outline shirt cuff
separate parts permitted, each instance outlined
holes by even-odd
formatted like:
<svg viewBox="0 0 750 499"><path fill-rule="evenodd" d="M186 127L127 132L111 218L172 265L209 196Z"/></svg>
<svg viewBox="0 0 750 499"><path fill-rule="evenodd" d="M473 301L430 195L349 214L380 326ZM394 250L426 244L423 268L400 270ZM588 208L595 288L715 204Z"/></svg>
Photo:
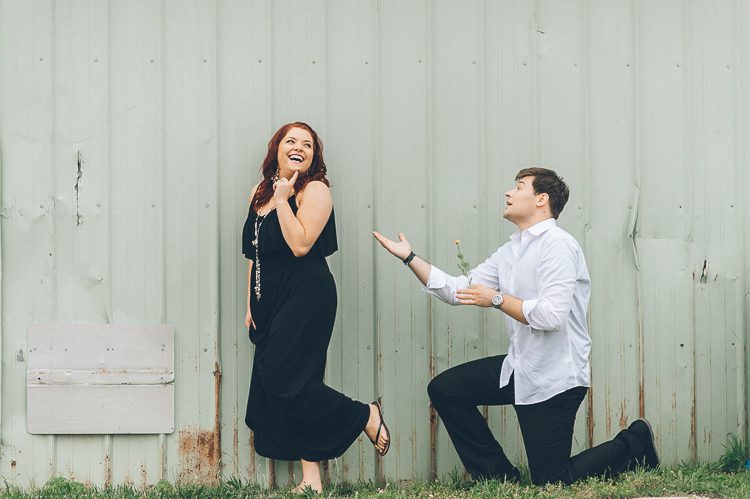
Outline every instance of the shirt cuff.
<svg viewBox="0 0 750 499"><path fill-rule="evenodd" d="M524 300L522 303L522 311L523 315L527 322L527 323L531 324L530 315L538 303L538 299L531 299L529 300Z"/></svg>

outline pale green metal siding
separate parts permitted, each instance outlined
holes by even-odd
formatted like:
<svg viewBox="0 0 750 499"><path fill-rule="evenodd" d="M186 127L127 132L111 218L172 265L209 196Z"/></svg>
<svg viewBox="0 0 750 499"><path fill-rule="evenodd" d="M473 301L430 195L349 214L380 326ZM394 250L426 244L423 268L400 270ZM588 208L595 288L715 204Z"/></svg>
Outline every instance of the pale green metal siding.
<svg viewBox="0 0 750 499"><path fill-rule="evenodd" d="M428 297L399 262L376 247L369 231L405 232L417 252L447 270L455 270L455 239L461 239L467 258L476 265L506 240L513 228L500 217L502 196L519 168L537 163L558 170L570 183L573 193L560 221L583 245L594 285L590 309L592 388L577 421L574 452L605 440L641 414L653 421L664 462L717 459L727 433L745 435L747 419L748 251L750 241L747 168L750 77L750 6L746 1L646 0L567 1L125 0L0 0L0 156L2 160L2 364L0 476L15 484L42 483L55 473L94 483L153 483L158 480L213 480L219 474L284 485L300 467L255 456L244 416L252 354L243 325L247 266L239 249L249 193L272 132L285 121L307 120L323 137L335 202L340 250L329 260L339 290L339 315L329 354L328 381L363 402L381 396L394 440L391 453L380 461L365 437L326 469L333 480L425 478L460 466L448 437L430 410L425 388L432 376L459 362L506 351L507 339L499 313L449 307ZM176 433L160 436L31 436L25 428L25 333L29 324L46 322L140 324L168 323L176 326ZM485 413L511 459L523 459L523 445L512 409L491 408Z"/></svg>

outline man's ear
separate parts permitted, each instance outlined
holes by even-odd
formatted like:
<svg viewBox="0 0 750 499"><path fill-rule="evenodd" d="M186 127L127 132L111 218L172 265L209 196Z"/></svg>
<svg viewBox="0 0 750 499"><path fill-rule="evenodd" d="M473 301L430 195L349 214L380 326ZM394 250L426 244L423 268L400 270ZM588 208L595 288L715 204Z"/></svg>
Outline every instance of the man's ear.
<svg viewBox="0 0 750 499"><path fill-rule="evenodd" d="M549 195L546 193L541 193L537 199L536 205L539 207L543 206L549 202Z"/></svg>

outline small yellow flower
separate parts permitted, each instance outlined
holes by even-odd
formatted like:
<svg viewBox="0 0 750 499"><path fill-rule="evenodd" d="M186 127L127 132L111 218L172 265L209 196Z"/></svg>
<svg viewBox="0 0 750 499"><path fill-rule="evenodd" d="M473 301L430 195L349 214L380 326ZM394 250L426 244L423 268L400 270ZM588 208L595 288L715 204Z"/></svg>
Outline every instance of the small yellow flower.
<svg viewBox="0 0 750 499"><path fill-rule="evenodd" d="M457 240L454 241L455 246L456 245L459 245L461 241L457 239Z"/></svg>

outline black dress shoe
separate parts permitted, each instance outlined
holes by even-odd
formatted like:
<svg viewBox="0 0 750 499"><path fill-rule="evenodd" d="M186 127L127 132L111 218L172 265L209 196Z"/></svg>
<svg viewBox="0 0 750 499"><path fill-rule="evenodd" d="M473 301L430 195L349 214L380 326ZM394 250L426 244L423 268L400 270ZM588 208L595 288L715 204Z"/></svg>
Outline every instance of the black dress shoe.
<svg viewBox="0 0 750 499"><path fill-rule="evenodd" d="M652 469L657 467L660 462L659 457L654 442L654 437L652 428L650 424L647 420L641 418L635 421L627 428L637 434L642 445L642 447L634 457L638 463L640 465L647 469Z"/></svg>

